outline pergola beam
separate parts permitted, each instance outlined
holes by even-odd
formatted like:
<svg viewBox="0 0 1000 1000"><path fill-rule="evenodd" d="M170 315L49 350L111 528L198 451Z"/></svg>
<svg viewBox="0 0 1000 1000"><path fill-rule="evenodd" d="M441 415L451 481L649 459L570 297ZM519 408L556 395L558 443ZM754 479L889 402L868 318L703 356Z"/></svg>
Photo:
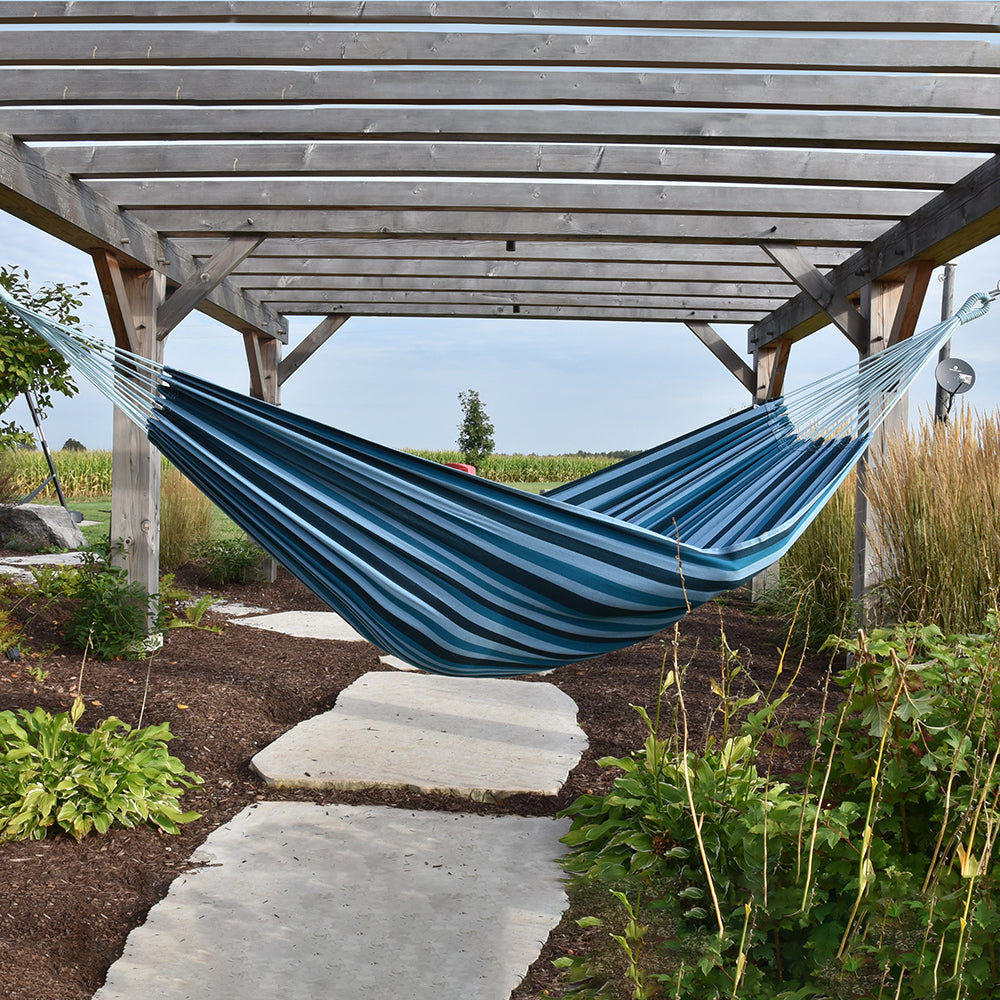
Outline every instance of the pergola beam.
<svg viewBox="0 0 1000 1000"><path fill-rule="evenodd" d="M282 384L296 372L350 317L345 315L328 315L295 347L291 353L280 361L278 368L278 384Z"/></svg>
<svg viewBox="0 0 1000 1000"><path fill-rule="evenodd" d="M719 335L709 323L698 321L686 321L685 325L737 379L750 393L754 393L756 388L756 381L754 372Z"/></svg>
<svg viewBox="0 0 1000 1000"><path fill-rule="evenodd" d="M223 140L297 139L310 141L358 138L383 139L560 142L647 143L652 135L661 143L721 147L736 145L822 149L942 151L956 153L996 152L1000 144L1000 119L988 116L973 118L949 114L910 114L895 117L889 130L881 115L837 113L790 114L765 108L753 111L693 111L680 108L560 108L557 115L539 115L535 108L449 108L445 119L439 109L415 107L277 107L147 106L140 109L60 106L38 107L30 104L2 110L6 130L28 141L149 141L182 139Z"/></svg>
<svg viewBox="0 0 1000 1000"><path fill-rule="evenodd" d="M266 237L260 234L240 234L230 237L225 246L219 250L182 285L172 292L157 312L158 327L157 336L161 340L188 315L202 303L218 286Z"/></svg>
<svg viewBox="0 0 1000 1000"><path fill-rule="evenodd" d="M330 261L390 268L419 265L436 266L440 262L517 266L550 262L563 265L604 263L629 267L655 265L667 274L676 265L696 267L703 276L719 267L735 266L776 272L774 263L757 244L736 245L721 243L642 243L608 240L598 242L519 239L513 242L500 237L480 241L386 236L379 234L364 238L312 237L270 237L241 268L278 267L277 273L294 273L294 268L285 269L285 259L325 265ZM833 267L851 257L849 248L799 244L799 249L819 267ZM225 242L224 238L208 236L180 238L177 242L198 259L212 256Z"/></svg>
<svg viewBox="0 0 1000 1000"><path fill-rule="evenodd" d="M816 185L930 189L947 187L986 158L907 152L894 154L837 150L718 148L710 157L692 146L626 143L614 144L573 142L559 143L500 142L488 146L467 141L399 141L372 137L366 140L190 143L175 141L163 146L36 146L49 167L83 179L236 177L339 177L429 174L439 178L479 176L581 179L702 181L709 177L733 183Z"/></svg>
<svg viewBox="0 0 1000 1000"><path fill-rule="evenodd" d="M433 210L384 208L365 210L283 209L193 208L182 207L171 209L141 209L133 213L155 230L176 238L260 231L277 238L326 237L342 238L375 236L426 237L471 240L603 240L719 242L758 244L768 239L822 245L859 247L875 239L886 229L884 220L859 218L807 218L746 215L736 219L713 215L575 211Z"/></svg>
<svg viewBox="0 0 1000 1000"><path fill-rule="evenodd" d="M269 22L335 22L428 23L447 21L488 24L518 23L529 20L552 25L605 23L617 27L656 27L752 30L762 28L791 31L818 30L870 31L900 29L946 32L999 30L996 4L982 2L930 2L919 0L874 5L863 0L833 0L819 5L805 0L756 2L668 2L664 0L632 0L628 2L585 0L578 2L535 0L489 5L473 0L428 0L401 3L394 0L177 0L159 3L148 12L130 0L3 0L0 4L0 23L57 23L69 19L83 23Z"/></svg>
<svg viewBox="0 0 1000 1000"><path fill-rule="evenodd" d="M234 29L222 33L212 30L117 30L113 45L107 44L104 29L44 33L11 30L0 35L0 66L85 65L90 67L241 66L325 67L378 64L399 65L502 67L535 66L639 67L649 69L720 70L775 69L800 72L818 70L848 73L908 72L940 75L1000 72L1000 51L986 42L889 38L854 38L849 45L832 45L824 38L736 35L720 46L718 36L676 35L551 33L540 46L537 33L517 32L330 30Z"/></svg>
<svg viewBox="0 0 1000 1000"><path fill-rule="evenodd" d="M886 75L802 73L798 74L644 71L605 73L572 69L560 72L501 69L476 74L462 69L392 70L334 69L300 70L219 68L73 68L14 68L0 72L0 106L30 105L100 104L285 105L324 103L422 105L628 105L634 107L693 107L814 111L884 111L892 108L960 114L987 114L995 111L997 83L995 75Z"/></svg>
<svg viewBox="0 0 1000 1000"><path fill-rule="evenodd" d="M131 214L124 212L95 192L66 176L49 172L40 156L0 131L0 208L75 247L89 253L97 247L112 252L124 265L160 271L177 284L182 284L195 271L195 262L190 255ZM203 311L226 325L240 329L250 326L269 336L285 337L285 324L276 313L254 301L233 285L224 282L203 302Z"/></svg>
<svg viewBox="0 0 1000 1000"><path fill-rule="evenodd" d="M859 350L863 350L865 334L862 319L858 311L846 297L839 296L832 282L808 261L798 248L790 244L775 243L762 243L762 248L802 291L811 298L824 313Z"/></svg>
<svg viewBox="0 0 1000 1000"><path fill-rule="evenodd" d="M940 265L1000 234L1000 156L996 156L864 247L828 275L833 294L842 299L857 292L868 282L886 277L902 265L918 260ZM826 318L810 296L802 293L750 329L749 338L751 349L779 338L798 340L826 324Z"/></svg>
<svg viewBox="0 0 1000 1000"><path fill-rule="evenodd" d="M329 179L296 180L288 179L251 180L213 179L92 180L88 185L116 205L138 214L184 206L186 210L226 210L237 207L250 212L287 210L306 219L310 210L328 213L343 209L387 208L416 210L430 205L437 211L463 210L472 214L496 210L516 210L531 205L531 212L639 212L649 215L711 213L732 219L746 215L817 219L903 219L928 200L934 191L883 190L800 187L792 185L727 185L719 188L690 182L663 185L609 181L600 183L567 182L435 180Z"/></svg>

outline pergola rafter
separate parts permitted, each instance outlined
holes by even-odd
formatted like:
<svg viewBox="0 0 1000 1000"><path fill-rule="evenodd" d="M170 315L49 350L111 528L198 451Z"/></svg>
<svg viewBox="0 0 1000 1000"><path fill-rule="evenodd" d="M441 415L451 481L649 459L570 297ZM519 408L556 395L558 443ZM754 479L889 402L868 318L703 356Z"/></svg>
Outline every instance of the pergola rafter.
<svg viewBox="0 0 1000 1000"><path fill-rule="evenodd" d="M909 331L932 268L1000 233L1000 9L995 3L622 0L422 0L153 0L140 4L119 0L0 0L0 207L94 255L120 339L155 317L159 344L195 308L242 332L255 394L277 400L278 386L350 316L487 316L664 322L698 338L758 400L780 391L792 343L834 320L864 354ZM287 316L322 317L302 348L281 362ZM727 345L711 324L749 327L747 362Z"/></svg>

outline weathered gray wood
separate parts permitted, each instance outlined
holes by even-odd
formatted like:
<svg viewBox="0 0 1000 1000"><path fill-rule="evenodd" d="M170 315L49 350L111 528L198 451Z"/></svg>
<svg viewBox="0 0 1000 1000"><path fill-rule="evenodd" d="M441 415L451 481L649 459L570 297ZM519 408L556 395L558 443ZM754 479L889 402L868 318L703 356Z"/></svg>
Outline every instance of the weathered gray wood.
<svg viewBox="0 0 1000 1000"><path fill-rule="evenodd" d="M432 303L379 301L343 303L325 300L312 302L291 302L283 306L283 311L290 315L321 316L336 314L351 316L400 316L411 317L474 318L481 317L629 322L673 322L695 320L724 324L735 324L744 329L756 314L743 310L731 312L720 308L701 308L696 310L669 308L658 309L648 308L608 307L593 305L582 306L573 303L565 305L526 303L489 303L471 302L465 297L458 302L439 304Z"/></svg>
<svg viewBox="0 0 1000 1000"><path fill-rule="evenodd" d="M833 271L828 277L837 295L844 298L857 291L869 280L883 277L902 265L918 259L940 265L1000 234L1000 157L994 156L991 160L865 247ZM750 330L748 336L751 347L764 344L778 337L799 339L826 324L811 298L802 294Z"/></svg>
<svg viewBox="0 0 1000 1000"><path fill-rule="evenodd" d="M824 150L717 148L708 156L703 148L654 144L535 143L505 142L488 145L446 141L418 143L371 139L351 142L305 142L299 141L190 143L175 141L165 145L63 146L35 147L51 169L64 171L80 178L156 178L228 176L338 177L407 175L577 178L703 180L710 178L734 182L818 184L931 189L950 185L984 161L987 157Z"/></svg>
<svg viewBox="0 0 1000 1000"><path fill-rule="evenodd" d="M499 69L483 72L456 70L347 70L137 69L133 67L20 69L0 70L0 106L78 103L127 104L310 104L320 102L383 104L523 104L541 106L553 104L597 105L626 104L637 107L710 106L718 108L819 109L852 111L898 109L960 113L987 113L995 110L997 82L993 76L861 75L838 74L672 73L667 71L598 73L573 70L562 72Z"/></svg>
<svg viewBox="0 0 1000 1000"><path fill-rule="evenodd" d="M113 414L112 490L110 537L114 564L126 569L129 582L140 583L150 595L159 593L159 536L160 456L147 437L116 407ZM120 282L101 286L106 296L123 291L126 298L109 303L109 311L118 346L135 352L153 361L163 361L163 342L156 338L156 311L164 297L166 283L163 276L149 270L125 268L118 271ZM130 317L127 326L136 340L122 341L117 339L122 314Z"/></svg>
<svg viewBox="0 0 1000 1000"><path fill-rule="evenodd" d="M708 323L696 321L687 321L686 325L695 335L712 353L744 386L751 393L755 392L756 382L754 372L717 332Z"/></svg>
<svg viewBox="0 0 1000 1000"><path fill-rule="evenodd" d="M893 320L889 340L889 346L912 336L915 332L932 272L935 266L932 261L917 260L908 265L901 289L901 300Z"/></svg>
<svg viewBox="0 0 1000 1000"><path fill-rule="evenodd" d="M312 206L327 211L373 207L439 209L479 212L500 209L564 212L714 213L731 216L759 215L899 220L933 197L933 191L818 188L775 185L717 187L692 183L669 184L508 181L483 182L455 180L445 181L362 180L352 178L313 180L283 179L257 180L92 180L89 186L122 208L139 213L176 207L211 209L243 207L252 214L259 209L305 210Z"/></svg>
<svg viewBox="0 0 1000 1000"><path fill-rule="evenodd" d="M136 354L141 353L142 343L139 333L135 329L135 321L129 302L129 292L119 259L115 254L105 248L98 248L92 251L92 257L116 344Z"/></svg>
<svg viewBox="0 0 1000 1000"><path fill-rule="evenodd" d="M124 0L5 0L0 5L0 23L18 21L49 23L70 19L80 22L269 22L336 22L427 23L452 20L463 23L505 23L534 21L544 24L606 24L610 26L692 28L867 31L877 30L948 31L999 30L996 4L981 2L899 2L875 4L861 0L835 0L820 4L798 0L731 2L669 2L665 0L631 0L624 2L508 0L498 5L466 0L431 0L401 3L396 0L278 0L247 2L236 0L176 0L143 5Z"/></svg>
<svg viewBox="0 0 1000 1000"><path fill-rule="evenodd" d="M307 290L334 293L362 290L374 292L399 290L448 291L552 292L566 294L640 294L682 297L687 296L710 296L784 301L797 287L791 284L745 282L625 280L617 278L600 279L591 274L569 278L537 278L524 275L506 278L494 276L484 278L416 275L410 276L396 273L384 275L306 276L240 276L247 290Z"/></svg>
<svg viewBox="0 0 1000 1000"><path fill-rule="evenodd" d="M880 564L879 551L884 550L877 514L868 502L868 485L892 444L907 425L908 400L904 396L873 436L870 444L857 469L857 482L855 500L855 540L852 585L856 628L864 628L878 622L879 614L873 588L880 582L883 568ZM894 329L898 328L900 314L911 311L911 304L903 300L904 283L896 281L876 281L863 287L861 301L867 336L859 357L869 357L882 351L891 343ZM926 272L926 264L910 270L917 274ZM922 290L917 287L914 292L922 297Z"/></svg>
<svg viewBox="0 0 1000 1000"><path fill-rule="evenodd" d="M85 186L65 176L52 173L32 150L0 132L0 208L73 246L88 252L97 247L108 249L127 265L160 270L179 285L194 271L194 261L187 252L164 239L133 216L118 211L116 207ZM241 328L251 326L273 336L285 336L285 324L275 313L255 302L230 283L223 282L203 304L203 311L226 325Z"/></svg>
<svg viewBox="0 0 1000 1000"><path fill-rule="evenodd" d="M905 38L852 39L850 44L831 44L827 37L756 37L750 34L728 37L722 46L716 36L650 34L548 33L542 45L536 32L452 32L251 30L208 31L138 30L43 31L32 23L30 30L0 33L0 65L172 66L323 66L356 64L505 66L536 65L705 69L767 69L846 72L995 73L1000 69L1000 53L986 41L937 39L930 41Z"/></svg>
<svg viewBox="0 0 1000 1000"><path fill-rule="evenodd" d="M256 331L248 330L244 332L244 342L250 376L250 396L275 405L280 405L280 387L279 370L281 358L281 344L272 338L261 337ZM277 579L278 563L271 555L264 555L256 568L265 582L272 583Z"/></svg>
<svg viewBox="0 0 1000 1000"><path fill-rule="evenodd" d="M266 237L262 234L239 234L231 237L223 248L218 251L205 263L182 285L172 292L160 308L157 315L158 329L157 338L162 339L207 297Z"/></svg>
<svg viewBox="0 0 1000 1000"><path fill-rule="evenodd" d="M779 268L744 264L714 264L709 275L704 264L670 263L663 264L617 260L550 260L546 259L502 260L475 257L415 259L395 257L309 258L261 256L247 259L234 273L246 289L276 283L265 279L284 278L290 286L293 279L320 281L341 279L383 281L421 280L427 283L446 279L490 281L561 282L579 281L653 282L671 285L742 286L748 295L763 287L770 295L795 294L796 288Z"/></svg>
<svg viewBox="0 0 1000 1000"><path fill-rule="evenodd" d="M276 405L280 404L280 380L278 374L280 362L280 345L272 338L262 338L254 331L247 330L243 333L250 378L249 394L253 397Z"/></svg>
<svg viewBox="0 0 1000 1000"><path fill-rule="evenodd" d="M281 385L296 372L350 317L342 315L331 315L325 317L293 350L290 354L281 360L278 367L278 381Z"/></svg>
<svg viewBox="0 0 1000 1000"><path fill-rule="evenodd" d="M737 220L715 215L608 213L595 212L457 211L427 211L390 209L349 211L257 209L252 210L179 208L172 210L142 209L133 213L157 231L172 237L188 237L215 233L264 232L273 237L349 237L353 236L452 237L463 239L558 240L574 239L716 241L757 244L770 239L794 243L858 247L880 236L887 224L881 220L846 218L803 219L745 215Z"/></svg>
<svg viewBox="0 0 1000 1000"><path fill-rule="evenodd" d="M840 330L861 350L866 336L858 310L843 296L839 296L832 282L809 262L793 245L776 243L763 244L764 250L817 305Z"/></svg>
<svg viewBox="0 0 1000 1000"><path fill-rule="evenodd" d="M699 273L704 276L709 268L737 266L776 268L773 262L757 244L737 245L721 243L641 243L606 240L599 242L574 241L560 242L519 239L509 251L507 240L497 238L474 241L438 240L415 237L401 238L292 238L271 236L242 267L247 268L255 264L278 267L278 273L286 273L284 261L288 259L322 262L341 260L350 262L383 261L391 269L397 261L412 267L414 262L457 261L496 262L502 265L542 261L592 263L653 264L672 267L676 265L702 265ZM843 247L799 244L799 248L818 267L832 267L850 258L852 251ZM198 258L209 257L224 245L224 239L208 237L178 239L178 244Z"/></svg>
<svg viewBox="0 0 1000 1000"><path fill-rule="evenodd" d="M660 143L692 143L699 146L738 144L807 148L908 149L924 151L995 152L1000 144L1000 119L993 117L968 118L949 114L895 114L890 121L880 114L790 114L768 110L715 112L677 108L559 108L556 114L540 115L536 109L502 108L449 108L446 118L434 108L303 107L294 105L260 108L192 106L127 108L80 108L61 106L0 108L0 129L30 141L78 139L83 141L193 138L259 140L262 136L314 140L356 137L414 139L518 140L540 142L560 140L645 143L654 135Z"/></svg>
<svg viewBox="0 0 1000 1000"><path fill-rule="evenodd" d="M780 303L782 299L730 299L714 296L657 296L610 293L568 294L528 291L504 292L500 291L462 292L411 290L380 291L348 290L333 293L309 290L279 289L261 290L261 296L267 301L281 304L282 311L295 311L297 306L312 303L330 303L332 311L351 311L352 306L373 303L424 303L442 306L459 305L465 301L510 305L526 304L587 306L591 305L602 308L628 308L668 309L695 317L700 309L712 309L758 317Z"/></svg>

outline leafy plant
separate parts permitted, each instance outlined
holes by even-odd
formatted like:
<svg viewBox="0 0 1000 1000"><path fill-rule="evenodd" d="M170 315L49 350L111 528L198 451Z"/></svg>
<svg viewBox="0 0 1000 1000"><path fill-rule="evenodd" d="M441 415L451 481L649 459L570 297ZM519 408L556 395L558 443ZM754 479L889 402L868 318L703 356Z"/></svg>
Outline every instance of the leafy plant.
<svg viewBox="0 0 1000 1000"><path fill-rule="evenodd" d="M128 583L126 570L112 566L105 553L86 554L84 565L81 570L77 595L79 604L70 617L65 632L67 639L79 649L90 649L97 658L106 660L132 657L147 644L150 636L163 635L165 612L156 595L151 595L138 582Z"/></svg>
<svg viewBox="0 0 1000 1000"><path fill-rule="evenodd" d="M734 697L726 680L715 686L723 703L723 732L698 749L689 748L679 675L673 677L681 710L669 739L659 737L661 692L655 719L640 710L650 732L643 748L628 758L600 761L621 771L608 795L581 797L564 813L572 818L565 864L574 894L592 900L600 886L605 897L591 926L605 923L616 909L625 921L602 949L561 959L573 997L647 997L654 986L678 1000L724 997L800 1000L815 997L992 1000L1000 970L993 942L1000 927L996 839L1000 832L1000 635L995 612L980 635L947 635L935 626L903 626L833 643L854 659L835 679L846 693L840 711L800 725L814 744L813 765L776 782L762 747L780 745L784 727L776 710L788 692L764 702ZM625 955L615 964L602 957L609 948Z"/></svg>
<svg viewBox="0 0 1000 1000"><path fill-rule="evenodd" d="M33 577L39 596L51 599L76 596L80 591L82 580L82 571L76 566L67 566L40 565L28 567Z"/></svg>
<svg viewBox="0 0 1000 1000"><path fill-rule="evenodd" d="M149 824L169 833L179 833L179 825L198 819L199 813L181 811L177 803L184 790L203 782L167 751L167 742L173 738L166 723L135 730L117 718L108 718L86 734L76 728L84 709L78 697L70 711L52 715L41 709L0 712L0 840L42 839L51 831L62 831L78 839L95 830L103 834L114 825L129 828Z"/></svg>
<svg viewBox="0 0 1000 1000"><path fill-rule="evenodd" d="M203 566L203 574L206 582L217 587L230 583L248 583L259 575L261 561L264 557L264 551L247 537L218 539L199 546L198 554Z"/></svg>
<svg viewBox="0 0 1000 1000"><path fill-rule="evenodd" d="M77 390L71 376L68 363L5 307L0 306L0 413L4 412L16 398L27 390L34 391L39 408L44 411L52 405L52 393L73 396ZM16 298L29 307L68 325L77 325L79 321L76 311L82 303L79 297L81 287L57 283L32 291L28 284L29 274L15 267L0 267L0 284ZM32 434L10 420L0 422L0 450L35 441Z"/></svg>
<svg viewBox="0 0 1000 1000"><path fill-rule="evenodd" d="M171 615L167 622L167 628L171 629L178 628L194 628L217 633L224 631L220 626L203 624L204 615L213 604L217 603L219 599L210 595L204 595L191 604L187 604L179 607L180 613Z"/></svg>

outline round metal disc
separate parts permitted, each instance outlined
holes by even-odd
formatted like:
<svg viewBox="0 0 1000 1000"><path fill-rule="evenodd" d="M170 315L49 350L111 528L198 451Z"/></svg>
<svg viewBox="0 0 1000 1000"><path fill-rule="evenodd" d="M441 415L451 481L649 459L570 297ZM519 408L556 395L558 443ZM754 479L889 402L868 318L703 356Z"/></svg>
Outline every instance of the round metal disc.
<svg viewBox="0 0 1000 1000"><path fill-rule="evenodd" d="M947 392L953 394L963 393L971 389L975 381L975 374L973 368L966 362L957 358L948 358L938 364L935 370L935 377L938 384Z"/></svg>

